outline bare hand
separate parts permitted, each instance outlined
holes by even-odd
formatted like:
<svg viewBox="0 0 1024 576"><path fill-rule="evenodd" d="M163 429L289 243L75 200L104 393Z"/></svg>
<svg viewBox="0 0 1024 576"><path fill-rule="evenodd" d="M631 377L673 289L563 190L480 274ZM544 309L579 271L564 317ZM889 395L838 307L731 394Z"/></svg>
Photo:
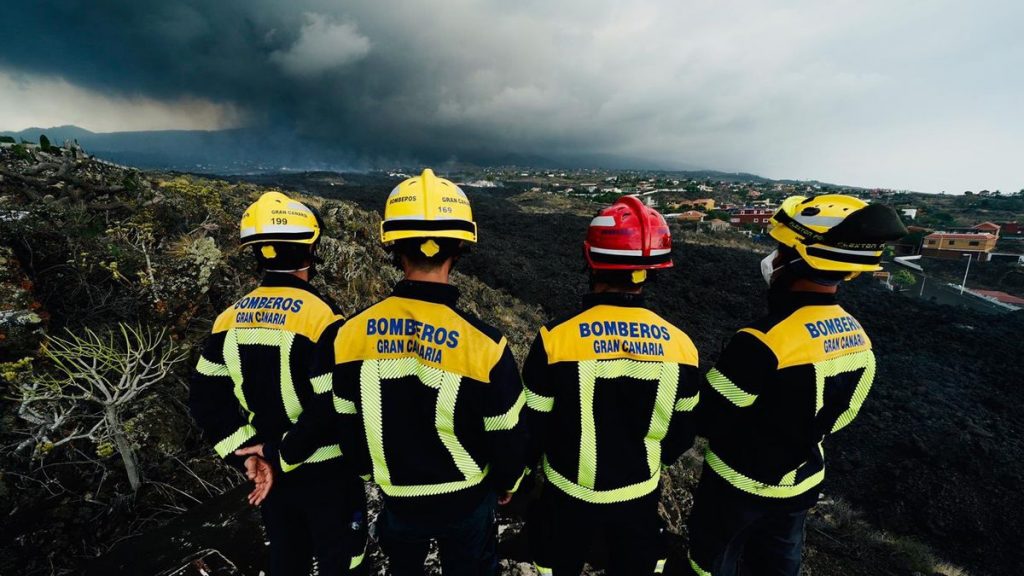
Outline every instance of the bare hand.
<svg viewBox="0 0 1024 576"><path fill-rule="evenodd" d="M250 455L244 462L247 477L255 483L254 489L248 496L249 503L254 506L261 504L266 498L273 484L274 478L273 468L262 456L262 444L255 446L236 450L235 455Z"/></svg>
<svg viewBox="0 0 1024 576"><path fill-rule="evenodd" d="M504 506L508 504L512 500L513 496L513 492L506 492L499 496L496 503L500 506Z"/></svg>
<svg viewBox="0 0 1024 576"><path fill-rule="evenodd" d="M255 484L253 491L248 495L248 500L251 505L257 506L265 500L273 484L274 478L273 469L267 461L257 456L250 456L245 462L246 474Z"/></svg>
<svg viewBox="0 0 1024 576"><path fill-rule="evenodd" d="M251 446L242 448L235 450L234 454L239 456L255 455L265 459L263 448L265 446L261 443Z"/></svg>

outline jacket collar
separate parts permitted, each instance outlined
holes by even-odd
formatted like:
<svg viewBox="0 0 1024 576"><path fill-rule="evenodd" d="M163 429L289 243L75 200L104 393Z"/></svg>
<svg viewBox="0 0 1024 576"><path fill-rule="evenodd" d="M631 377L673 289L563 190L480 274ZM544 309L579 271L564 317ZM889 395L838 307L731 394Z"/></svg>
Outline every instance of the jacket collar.
<svg viewBox="0 0 1024 576"><path fill-rule="evenodd" d="M313 292L313 290L309 282L305 281L290 273L274 272L266 272L261 282L261 287L287 287L305 290Z"/></svg>
<svg viewBox="0 0 1024 576"><path fill-rule="evenodd" d="M599 305L606 305L626 307L644 307L644 297L642 293L608 292L600 293L589 293L583 296L583 303L586 308L593 307Z"/></svg>
<svg viewBox="0 0 1024 576"><path fill-rule="evenodd" d="M308 282L299 278L294 275L289 273L273 272L266 272L259 286L269 288L284 287L302 290L309 293L330 306L335 313L340 313L340 310L332 300L322 294Z"/></svg>
<svg viewBox="0 0 1024 576"><path fill-rule="evenodd" d="M449 284L409 280L401 280L393 289L392 296L420 300L452 306L456 303L460 295L459 289Z"/></svg>
<svg viewBox="0 0 1024 576"><path fill-rule="evenodd" d="M837 304L836 293L827 293L785 290L776 293L770 291L769 296L769 305L770 311L774 313L779 312L785 313L790 312L805 306L822 306L833 305Z"/></svg>

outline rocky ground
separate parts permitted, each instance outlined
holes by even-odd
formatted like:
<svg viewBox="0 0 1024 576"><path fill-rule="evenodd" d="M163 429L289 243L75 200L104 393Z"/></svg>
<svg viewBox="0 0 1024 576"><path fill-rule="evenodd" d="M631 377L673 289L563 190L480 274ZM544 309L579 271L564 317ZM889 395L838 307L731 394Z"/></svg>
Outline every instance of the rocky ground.
<svg viewBox="0 0 1024 576"><path fill-rule="evenodd" d="M133 407L130 433L140 455L145 483L133 494L116 459L89 440L24 450L26 422L18 413L17 387L51 369L37 351L43 331L105 329L124 321L170 327L175 347L192 350L216 313L254 283L247 256L235 248L236 215L269 184L307 194L326 216L328 235L319 285L349 313L380 298L398 276L377 244L377 213L393 183L370 175L266 177L259 182L213 181L178 175L147 174L79 159L70 162L58 157L17 158L0 155L0 367L4 401L0 405L0 574L63 574L89 569L90 573L161 574L208 547L217 548L245 574L256 574L262 563L262 532L236 486L240 477L216 463L183 412L183 371L176 372ZM1024 427L1015 393L1024 313L989 317L896 297L863 280L846 285L844 301L868 328L878 350L880 369L875 388L858 421L830 442L830 473L809 527L805 575L962 573L935 557L968 567L974 575L1013 573L1024 561L1019 545ZM553 207L518 190L474 189L470 191L480 226L481 242L461 263L455 281L464 291L463 306L504 330L521 360L538 324L573 308L586 288L579 251L591 206L576 204ZM756 246L743 239L677 232L676 265L650 288L652 307L689 333L700 348L703 366L710 366L730 333L764 309ZM686 542L685 520L700 467L699 457L688 455L664 476L663 514L676 543L668 573L681 573ZM502 549L508 574L529 573L520 517L528 499L523 497L502 522Z"/></svg>
<svg viewBox="0 0 1024 576"><path fill-rule="evenodd" d="M97 403L76 398L34 403L33 412L25 409L34 385L58 372L42 346L43 336L94 332L104 337L124 326L168 330L164 345L190 356L218 313L256 284L250 255L237 249L237 220L245 206L266 190L260 187L165 174L146 174L85 159L38 152L16 155L3 149L0 158L0 460L0 574L66 574L80 571L86 560L103 554L117 543L159 527L199 504L212 500L241 481L240 475L219 463L197 433L184 405L189 361L178 364L168 375L121 409L122 428L136 456L143 480L141 488L132 491L109 434L88 432L97 422ZM376 241L379 218L346 202L306 198L324 213L328 237L322 241L320 275L314 283L349 314L386 295L399 276ZM465 296L464 307L490 322L508 327L510 344L517 355L525 354L529 329L541 322L540 307L524 303L465 274L453 277Z"/></svg>

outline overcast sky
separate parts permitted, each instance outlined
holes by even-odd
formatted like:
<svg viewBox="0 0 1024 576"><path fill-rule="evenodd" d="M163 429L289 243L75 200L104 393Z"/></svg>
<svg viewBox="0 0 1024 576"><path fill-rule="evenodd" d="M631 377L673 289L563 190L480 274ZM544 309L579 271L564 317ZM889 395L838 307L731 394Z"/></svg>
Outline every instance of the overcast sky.
<svg viewBox="0 0 1024 576"><path fill-rule="evenodd" d="M0 130L73 124L96 131L263 126L325 140L371 157L468 156L479 150L547 157L618 157L671 168L707 168L849 184L938 192L989 189L1016 191L1024 187L1024 1L881 0L703 1L689 0L445 0L393 2L374 0L197 0L159 3L140 0L13 0L0 7Z"/></svg>

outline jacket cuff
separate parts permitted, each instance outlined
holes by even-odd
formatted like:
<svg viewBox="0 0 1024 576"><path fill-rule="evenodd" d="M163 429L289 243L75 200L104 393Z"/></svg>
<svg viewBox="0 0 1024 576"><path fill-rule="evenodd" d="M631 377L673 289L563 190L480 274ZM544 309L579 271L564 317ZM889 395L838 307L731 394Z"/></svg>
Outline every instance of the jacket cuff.
<svg viewBox="0 0 1024 576"><path fill-rule="evenodd" d="M222 458L225 463L243 473L245 473L245 462L249 456L239 456L232 451ZM237 449L249 447L260 444L264 442L260 434L257 433L240 445Z"/></svg>
<svg viewBox="0 0 1024 576"><path fill-rule="evenodd" d="M278 441L268 441L264 443L263 448L264 459L270 464L275 472L282 472L281 463L279 452L280 442Z"/></svg>
<svg viewBox="0 0 1024 576"><path fill-rule="evenodd" d="M223 461L230 466L243 473L244 475L245 469L244 463L247 457L248 456L238 456L233 453L231 453L223 458Z"/></svg>

